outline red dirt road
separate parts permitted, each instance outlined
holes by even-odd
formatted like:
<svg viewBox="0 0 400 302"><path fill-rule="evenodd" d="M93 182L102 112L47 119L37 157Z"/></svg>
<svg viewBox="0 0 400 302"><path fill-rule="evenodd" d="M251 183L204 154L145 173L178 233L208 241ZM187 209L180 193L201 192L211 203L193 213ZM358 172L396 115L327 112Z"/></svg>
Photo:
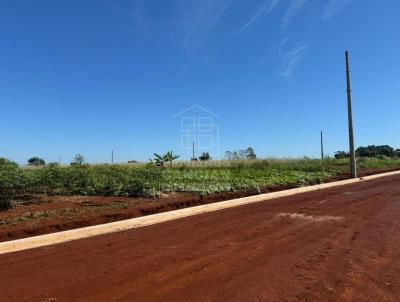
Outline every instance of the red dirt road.
<svg viewBox="0 0 400 302"><path fill-rule="evenodd" d="M351 301L400 301L400 176L394 176L343 187L298 195L196 216L143 228L71 242L64 244L0 256L0 301L47 301L130 301Z"/></svg>

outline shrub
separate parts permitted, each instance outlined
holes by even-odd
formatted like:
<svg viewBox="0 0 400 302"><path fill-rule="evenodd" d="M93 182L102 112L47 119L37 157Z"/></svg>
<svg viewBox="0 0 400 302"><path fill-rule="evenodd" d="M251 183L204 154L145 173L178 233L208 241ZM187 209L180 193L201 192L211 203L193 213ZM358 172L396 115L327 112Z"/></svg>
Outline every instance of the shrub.
<svg viewBox="0 0 400 302"><path fill-rule="evenodd" d="M204 161L211 160L211 157L209 153L207 152L203 152L201 156L199 158L200 161Z"/></svg>
<svg viewBox="0 0 400 302"><path fill-rule="evenodd" d="M9 209L12 205L12 200L16 190L22 186L22 175L20 170L17 164L4 158L0 158L0 209Z"/></svg>

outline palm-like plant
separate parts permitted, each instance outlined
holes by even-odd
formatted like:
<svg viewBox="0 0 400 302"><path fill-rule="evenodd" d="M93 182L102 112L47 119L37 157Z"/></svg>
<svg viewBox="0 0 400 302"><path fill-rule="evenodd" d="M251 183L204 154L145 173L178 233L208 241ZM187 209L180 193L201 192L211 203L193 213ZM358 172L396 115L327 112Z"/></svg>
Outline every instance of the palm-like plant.
<svg viewBox="0 0 400 302"><path fill-rule="evenodd" d="M179 155L175 155L174 156L173 151L167 151L166 154L162 155L160 155L156 153L154 153L154 159L152 160L157 166L164 167L165 163L168 162L170 163L170 167L172 167L172 162L176 159L180 157Z"/></svg>
<svg viewBox="0 0 400 302"><path fill-rule="evenodd" d="M167 151L167 152L164 156L165 161L170 163L170 167L172 167L172 162L176 159L180 157L179 155L175 155L174 156L173 151Z"/></svg>
<svg viewBox="0 0 400 302"><path fill-rule="evenodd" d="M154 153L154 158L153 160L149 160L157 166L164 167L165 161L165 160L164 156L160 155L156 153Z"/></svg>

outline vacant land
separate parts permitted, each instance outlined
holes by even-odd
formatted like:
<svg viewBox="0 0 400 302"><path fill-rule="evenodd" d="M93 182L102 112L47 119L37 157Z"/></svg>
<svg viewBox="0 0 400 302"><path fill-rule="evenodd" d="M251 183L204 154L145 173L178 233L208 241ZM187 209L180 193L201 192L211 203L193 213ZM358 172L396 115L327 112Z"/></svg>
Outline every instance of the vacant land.
<svg viewBox="0 0 400 302"><path fill-rule="evenodd" d="M188 207L236 198L257 194L287 189L297 187L298 183L283 183L262 186L258 190L249 188L231 192L203 194L184 192L172 192L164 193L162 197L156 198L113 196L100 196L78 195L74 196L64 195L50 195L30 193L19 195L14 198L14 208L0 212L0 241L5 241L77 228L147 215ZM390 169L364 169L360 171L360 175L367 175L392 170ZM348 178L348 174L343 173L324 179L325 182ZM309 184L314 184L310 180Z"/></svg>
<svg viewBox="0 0 400 302"><path fill-rule="evenodd" d="M400 176L392 176L347 186L293 196L191 217L148 227L42 248L9 254L0 256L0 289L3 301L219 301L400 301L400 194Z"/></svg>

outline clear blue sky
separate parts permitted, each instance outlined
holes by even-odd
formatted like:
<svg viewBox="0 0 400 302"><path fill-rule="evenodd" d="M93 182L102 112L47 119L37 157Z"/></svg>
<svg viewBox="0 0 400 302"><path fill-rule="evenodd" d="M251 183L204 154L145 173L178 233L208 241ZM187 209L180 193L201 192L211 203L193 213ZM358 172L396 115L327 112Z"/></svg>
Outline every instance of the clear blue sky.
<svg viewBox="0 0 400 302"><path fill-rule="evenodd" d="M351 50L351 58L356 145L387 144L400 148L400 33L400 0L256 0L252 1L228 0L146 0L122 1L114 0L24 1L2 0L0 4L0 94L1 113L0 126L0 155L22 163L35 154L53 162L60 156L63 162L68 162L79 151L91 162L109 161L112 148L118 162L130 159L147 160L153 153L171 149L179 153L180 129L174 114L191 105L198 104L218 114L221 152L253 146L258 156L319 156L319 129L325 130L326 151L332 155L338 149L348 150L344 58L344 50Z"/></svg>

